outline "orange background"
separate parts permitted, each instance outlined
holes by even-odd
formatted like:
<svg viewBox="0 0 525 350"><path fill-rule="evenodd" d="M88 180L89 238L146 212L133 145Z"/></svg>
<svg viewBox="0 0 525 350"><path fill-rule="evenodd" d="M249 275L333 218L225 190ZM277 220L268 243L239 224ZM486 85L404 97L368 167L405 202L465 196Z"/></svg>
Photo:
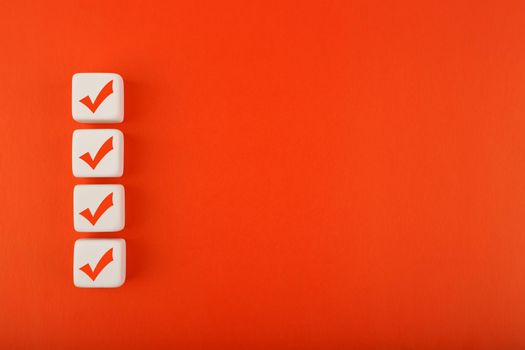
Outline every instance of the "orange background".
<svg viewBox="0 0 525 350"><path fill-rule="evenodd" d="M193 2L150 1L37 3L26 1L3 3L0 13L0 213L0 349L85 349L252 349L447 348L506 349L525 348L525 3L434 1L241 1ZM125 122L118 126L125 134L125 176L107 181L126 185L127 223L120 234L78 234L72 224L72 191L74 184L97 181L74 179L71 172L71 138L74 128L90 127L71 120L71 77L74 72L119 72L125 79ZM80 237L124 237L128 243L128 280L121 289L103 290L75 289L72 280L73 242Z"/></svg>

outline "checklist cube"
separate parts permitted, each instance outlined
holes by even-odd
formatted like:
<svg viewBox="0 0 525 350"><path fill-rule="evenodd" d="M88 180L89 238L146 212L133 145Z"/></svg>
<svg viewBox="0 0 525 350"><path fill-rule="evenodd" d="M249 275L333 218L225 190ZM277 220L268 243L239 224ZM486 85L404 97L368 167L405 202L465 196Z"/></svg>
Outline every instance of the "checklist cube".
<svg viewBox="0 0 525 350"><path fill-rule="evenodd" d="M79 239L75 242L74 249L73 278L75 287L88 288L115 288L123 285L126 278L126 243L124 239Z"/></svg>
<svg viewBox="0 0 525 350"><path fill-rule="evenodd" d="M74 120L83 123L119 123L123 121L124 117L124 86L122 77L114 73L75 73L72 79L72 115Z"/></svg>
<svg viewBox="0 0 525 350"><path fill-rule="evenodd" d="M91 177L119 177L123 175L124 161L124 137L122 131L115 129L81 129L73 131L72 146L72 169L74 177L80 177L84 178Z"/></svg>
<svg viewBox="0 0 525 350"><path fill-rule="evenodd" d="M125 195L124 186L117 184L109 185L76 185L74 188L74 202L73 206L74 224L74 229L78 232L114 232L122 230L125 225Z"/></svg>

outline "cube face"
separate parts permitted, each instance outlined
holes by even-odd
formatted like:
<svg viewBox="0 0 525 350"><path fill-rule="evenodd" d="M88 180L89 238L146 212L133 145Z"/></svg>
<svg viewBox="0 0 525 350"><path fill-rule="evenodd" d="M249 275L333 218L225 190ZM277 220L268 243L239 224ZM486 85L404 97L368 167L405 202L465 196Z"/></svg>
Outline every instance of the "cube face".
<svg viewBox="0 0 525 350"><path fill-rule="evenodd" d="M82 129L74 131L72 142L72 169L74 177L119 177L123 175L124 153L124 137L122 131L115 129Z"/></svg>
<svg viewBox="0 0 525 350"><path fill-rule="evenodd" d="M83 123L119 123L123 121L124 117L124 86L122 77L114 73L75 73L72 79L72 115L74 120Z"/></svg>
<svg viewBox="0 0 525 350"><path fill-rule="evenodd" d="M125 282L126 274L126 244L125 239L80 239L75 242L74 249L73 277L75 286L83 288L113 288L120 287Z"/></svg>
<svg viewBox="0 0 525 350"><path fill-rule="evenodd" d="M122 230L125 225L125 193L123 185L114 184L110 185L76 185L74 189L74 203L73 207L74 227L77 232L114 232Z"/></svg>

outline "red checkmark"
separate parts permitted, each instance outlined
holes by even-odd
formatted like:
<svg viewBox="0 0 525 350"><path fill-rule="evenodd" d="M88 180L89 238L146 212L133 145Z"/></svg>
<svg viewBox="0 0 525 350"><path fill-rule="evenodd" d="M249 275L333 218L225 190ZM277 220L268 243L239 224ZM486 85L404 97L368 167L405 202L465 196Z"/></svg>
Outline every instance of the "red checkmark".
<svg viewBox="0 0 525 350"><path fill-rule="evenodd" d="M94 113L95 113L98 108L104 101L107 97L113 93L113 80L111 80L103 87L96 97L94 102L92 102L91 97L87 96L78 101L82 103Z"/></svg>
<svg viewBox="0 0 525 350"><path fill-rule="evenodd" d="M107 139L97 152L94 158L92 158L89 152L85 153L78 158L82 159L85 163L86 162L94 171L100 161L112 150L113 150L113 136L111 136L111 137Z"/></svg>
<svg viewBox="0 0 525 350"><path fill-rule="evenodd" d="M89 209L90 208L87 208L81 212L79 214L85 218L94 226L102 215L112 206L113 206L113 192L112 192L105 197L96 210L94 214L93 215Z"/></svg>
<svg viewBox="0 0 525 350"><path fill-rule="evenodd" d="M93 271L91 267L88 263L83 266L79 269L84 272L90 278L91 278L94 282L97 277L108 264L113 261L113 248L110 248L100 259L96 265L94 270Z"/></svg>

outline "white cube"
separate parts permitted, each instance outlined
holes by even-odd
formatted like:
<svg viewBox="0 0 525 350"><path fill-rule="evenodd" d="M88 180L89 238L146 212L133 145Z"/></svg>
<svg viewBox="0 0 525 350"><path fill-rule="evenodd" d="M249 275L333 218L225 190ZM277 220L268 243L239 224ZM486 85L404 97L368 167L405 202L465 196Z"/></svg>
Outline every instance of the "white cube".
<svg viewBox="0 0 525 350"><path fill-rule="evenodd" d="M80 239L75 242L74 249L73 277L75 286L83 288L115 288L123 285L126 277L126 243L124 239Z"/></svg>
<svg viewBox="0 0 525 350"><path fill-rule="evenodd" d="M81 129L73 131L72 146L72 169L74 177L118 177L122 176L124 167L124 137L122 131L115 129Z"/></svg>
<svg viewBox="0 0 525 350"><path fill-rule="evenodd" d="M125 225L125 195L124 186L117 184L106 185L76 185L74 188L74 203L73 207L74 223L74 229L78 232L114 232L122 230Z"/></svg>
<svg viewBox="0 0 525 350"><path fill-rule="evenodd" d="M119 123L123 121L124 117L124 90L123 79L119 74L111 73L75 73L72 79L72 115L74 120L83 123Z"/></svg>

